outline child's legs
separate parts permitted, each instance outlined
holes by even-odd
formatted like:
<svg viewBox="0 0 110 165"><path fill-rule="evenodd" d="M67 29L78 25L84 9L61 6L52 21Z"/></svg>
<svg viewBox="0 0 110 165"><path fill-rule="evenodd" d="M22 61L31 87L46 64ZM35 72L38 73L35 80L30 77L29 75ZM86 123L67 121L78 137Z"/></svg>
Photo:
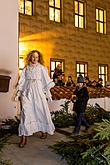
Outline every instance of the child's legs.
<svg viewBox="0 0 110 165"><path fill-rule="evenodd" d="M76 123L74 131L75 132L79 133L81 124L82 116L83 115L79 112L78 111L76 118Z"/></svg>
<svg viewBox="0 0 110 165"><path fill-rule="evenodd" d="M86 126L84 127L89 127L89 124L86 119L84 113L82 113L81 121L82 125Z"/></svg>

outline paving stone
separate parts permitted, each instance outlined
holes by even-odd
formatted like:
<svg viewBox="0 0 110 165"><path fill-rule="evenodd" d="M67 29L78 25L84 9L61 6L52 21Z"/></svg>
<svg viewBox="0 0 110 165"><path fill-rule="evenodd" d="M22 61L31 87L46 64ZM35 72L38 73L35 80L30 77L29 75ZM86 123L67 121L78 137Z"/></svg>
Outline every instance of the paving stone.
<svg viewBox="0 0 110 165"><path fill-rule="evenodd" d="M15 135L14 135L11 137L9 139L7 143L3 149L3 151L2 155L1 155L4 160L10 160L13 164L14 165L67 165L67 164L65 160L61 160L61 157L51 150L48 146L56 143L57 141L66 140L66 136L57 132L54 132L56 133L52 136L49 136L49 134L47 139L40 139L38 133L33 135L28 138L28 144L23 148L19 148L18 145L19 141L19 137Z"/></svg>

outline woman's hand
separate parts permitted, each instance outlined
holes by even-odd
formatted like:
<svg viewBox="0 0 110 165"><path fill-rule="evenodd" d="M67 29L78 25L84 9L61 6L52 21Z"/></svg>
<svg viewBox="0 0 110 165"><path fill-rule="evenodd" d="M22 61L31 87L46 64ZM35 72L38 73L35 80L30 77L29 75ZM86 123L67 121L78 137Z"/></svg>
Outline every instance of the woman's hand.
<svg viewBox="0 0 110 165"><path fill-rule="evenodd" d="M46 98L48 102L52 102L52 96L50 92L51 91L45 91Z"/></svg>
<svg viewBox="0 0 110 165"><path fill-rule="evenodd" d="M22 91L17 91L16 95L14 99L16 101L20 101L20 96L21 98Z"/></svg>
<svg viewBox="0 0 110 165"><path fill-rule="evenodd" d="M20 96L16 95L14 99L16 101L20 101Z"/></svg>

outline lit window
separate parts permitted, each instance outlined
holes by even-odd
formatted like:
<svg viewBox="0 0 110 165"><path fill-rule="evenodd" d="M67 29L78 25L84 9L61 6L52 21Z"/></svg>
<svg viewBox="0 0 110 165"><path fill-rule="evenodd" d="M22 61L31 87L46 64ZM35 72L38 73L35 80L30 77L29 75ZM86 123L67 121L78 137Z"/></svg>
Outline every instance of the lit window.
<svg viewBox="0 0 110 165"><path fill-rule="evenodd" d="M80 73L83 77L87 76L87 63L77 62L76 64L77 74L77 78L79 75Z"/></svg>
<svg viewBox="0 0 110 165"><path fill-rule="evenodd" d="M19 57L19 69L23 69L24 67L24 58L23 57Z"/></svg>
<svg viewBox="0 0 110 165"><path fill-rule="evenodd" d="M98 67L98 77L103 79L103 85L105 85L106 81L107 83L108 77L108 65L106 65L100 64Z"/></svg>
<svg viewBox="0 0 110 165"><path fill-rule="evenodd" d="M49 0L49 18L51 21L60 22L61 22L61 0Z"/></svg>
<svg viewBox="0 0 110 165"><path fill-rule="evenodd" d="M85 28L85 15L84 6L84 2L78 1L79 0L75 0L74 3L75 17L75 27L84 28Z"/></svg>
<svg viewBox="0 0 110 165"><path fill-rule="evenodd" d="M50 77L53 78L53 75L54 71L58 64L62 64L62 72L64 72L64 60L62 59L52 59L54 58L50 59Z"/></svg>
<svg viewBox="0 0 110 165"><path fill-rule="evenodd" d="M33 11L33 0L19 0L19 12L23 14L32 15Z"/></svg>
<svg viewBox="0 0 110 165"><path fill-rule="evenodd" d="M21 73L24 67L24 60L23 56L19 56L19 75Z"/></svg>
<svg viewBox="0 0 110 165"><path fill-rule="evenodd" d="M97 7L96 12L96 32L103 33L101 34L106 34L106 11L101 9L98 9Z"/></svg>

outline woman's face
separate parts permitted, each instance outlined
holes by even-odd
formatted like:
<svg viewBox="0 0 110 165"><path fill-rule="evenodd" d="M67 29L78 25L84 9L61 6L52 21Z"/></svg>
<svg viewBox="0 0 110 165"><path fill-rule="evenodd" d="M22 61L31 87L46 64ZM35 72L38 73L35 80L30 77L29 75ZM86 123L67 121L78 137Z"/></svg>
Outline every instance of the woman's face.
<svg viewBox="0 0 110 165"><path fill-rule="evenodd" d="M38 53L36 52L32 54L31 59L31 63L34 64L38 63L39 57Z"/></svg>

